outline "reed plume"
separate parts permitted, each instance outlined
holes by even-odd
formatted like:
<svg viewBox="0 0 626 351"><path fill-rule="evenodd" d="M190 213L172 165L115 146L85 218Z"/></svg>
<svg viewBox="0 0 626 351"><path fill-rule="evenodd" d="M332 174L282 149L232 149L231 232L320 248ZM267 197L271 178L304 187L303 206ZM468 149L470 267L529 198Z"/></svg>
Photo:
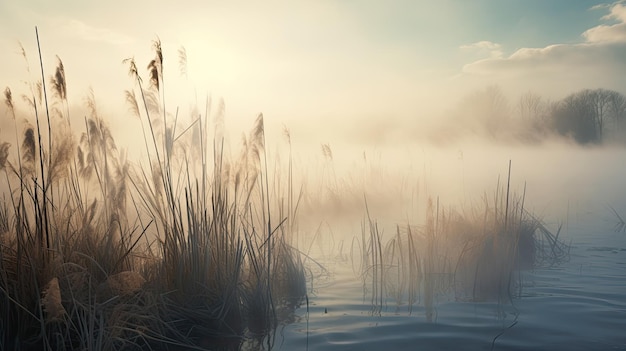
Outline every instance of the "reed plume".
<svg viewBox="0 0 626 351"><path fill-rule="evenodd" d="M4 169L8 158L10 145L8 142L2 142L0 145L0 170Z"/></svg>
<svg viewBox="0 0 626 351"><path fill-rule="evenodd" d="M324 158L328 161L332 161L333 159L333 153L331 148L329 144L322 144L321 147Z"/></svg>
<svg viewBox="0 0 626 351"><path fill-rule="evenodd" d="M155 52L155 58L149 62L147 67L149 74L149 78L150 86L155 88L156 91L160 91L160 78L162 78L162 70L163 56L162 52L161 43L158 38L153 41L153 48Z"/></svg>
<svg viewBox="0 0 626 351"><path fill-rule="evenodd" d="M57 61L57 66L54 75L50 78L53 89L53 94L62 101L67 99L67 90L65 74L64 66L61 59L56 55Z"/></svg>
<svg viewBox="0 0 626 351"><path fill-rule="evenodd" d="M27 174L31 174L35 171L36 153L36 149L35 132L33 127L29 125L25 130L23 135L22 148L22 153L21 157L22 165Z"/></svg>
<svg viewBox="0 0 626 351"><path fill-rule="evenodd" d="M127 64L129 68L128 70L128 74L131 78L141 84L142 80L138 72L138 71L134 57L133 57L125 59L121 62L126 65Z"/></svg>
<svg viewBox="0 0 626 351"><path fill-rule="evenodd" d="M188 75L187 64L187 55L186 50L184 46L181 46L178 51L180 75L186 79L188 78L187 73Z"/></svg>
<svg viewBox="0 0 626 351"><path fill-rule="evenodd" d="M152 59L154 60L151 60L147 67L149 74L149 78L150 86L155 88L156 91L159 91L159 74L158 65L156 59Z"/></svg>
<svg viewBox="0 0 626 351"><path fill-rule="evenodd" d="M125 92L126 102L132 115L138 118L140 118L139 106L138 105L135 93L131 90L125 90Z"/></svg>
<svg viewBox="0 0 626 351"><path fill-rule="evenodd" d="M11 89L8 87L6 87L4 91L4 93L5 103L9 110L12 114L13 119L15 119L15 115L14 106L13 102Z"/></svg>
<svg viewBox="0 0 626 351"><path fill-rule="evenodd" d="M215 346L211 339L231 339L238 345L251 329L266 334L277 325L273 293L278 298L304 293L304 273L298 256L279 233L284 220L272 227L270 217L270 194L267 176L267 159L262 173L261 156L266 158L263 115L259 115L245 147L245 166L254 156L255 170L240 169L238 182L247 182L243 196L230 196L232 162L224 153L223 136L225 105L222 99L216 112L200 115L179 135L175 123L167 124L165 104L159 105L159 93L164 91L162 72L163 54L158 40L154 42L155 57L150 64L150 82L156 89L144 90L133 59L128 59L129 73L139 87L150 133L144 136L149 163L136 169L118 149L111 131L98 111L94 91L90 90L84 102L90 113L84 119L85 128L76 146L69 134L72 128L52 132L48 117L48 134L41 134L38 110L48 109L47 95L40 82L30 84L32 96L25 99L35 110L37 125L27 124L17 144L19 167L6 176L9 183L19 177L20 187L8 192L13 198L0 204L0 232L7 232L0 247L0 349L86 349L96 351L118 349L184 349ZM53 95L68 107L64 65L57 56L57 68L48 83ZM140 107L134 89L125 92L130 112L140 118ZM212 116L216 131L212 155L205 149L208 144L206 123ZM10 143L0 143L0 169L9 167ZM185 148L181 136L193 128L196 148ZM16 120L12 91L7 87L4 91L5 103ZM127 211L126 206L131 200L136 214ZM172 150L190 150L199 154L178 153ZM161 107L162 119L152 113ZM264 323L260 328L253 326L255 320Z"/></svg>

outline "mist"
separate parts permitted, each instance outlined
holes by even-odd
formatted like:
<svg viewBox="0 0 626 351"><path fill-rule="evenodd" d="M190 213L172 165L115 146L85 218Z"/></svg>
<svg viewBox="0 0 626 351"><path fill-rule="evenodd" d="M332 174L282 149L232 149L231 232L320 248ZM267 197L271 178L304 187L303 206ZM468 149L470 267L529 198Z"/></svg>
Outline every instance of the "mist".
<svg viewBox="0 0 626 351"><path fill-rule="evenodd" d="M4 92L0 115L0 274L0 313L9 316L0 346L15 348L14 340L70 348L98 342L99 349L117 349L138 342L142 349L161 349L173 340L184 346L279 350L275 332L283 327L287 348L322 350L369 341L378 334L399 348L417 340L435 349L450 348L449 339L477 350L498 343L518 349L566 348L584 337L586 349L607 349L624 344L618 312L626 305L619 281L623 280L626 156L626 4L557 0L550 3L455 2L378 4L323 1L304 7L272 2L260 5L200 3L95 5L0 4L1 85ZM566 330L572 311L582 314L576 331ZM546 311L554 311L557 321L546 326ZM101 329L87 331L85 319ZM32 33L31 22L37 22L37 40ZM150 12L140 21L134 13Z"/></svg>

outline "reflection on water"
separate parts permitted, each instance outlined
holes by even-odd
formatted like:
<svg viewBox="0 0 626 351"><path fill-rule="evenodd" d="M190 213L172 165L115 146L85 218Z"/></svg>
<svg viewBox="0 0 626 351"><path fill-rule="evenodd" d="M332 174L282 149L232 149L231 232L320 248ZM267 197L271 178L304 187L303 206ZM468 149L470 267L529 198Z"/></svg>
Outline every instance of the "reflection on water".
<svg viewBox="0 0 626 351"><path fill-rule="evenodd" d="M417 184L425 192L409 197L395 177L356 168L355 174L363 171L360 181L341 185L340 169L326 172L336 178L322 180L333 187L313 186L313 199L303 199L303 219L297 240L307 271L307 299L300 305L287 310L270 346L262 339L243 344L243 349L304 350L376 350L385 349L414 350L626 350L623 326L626 319L626 233L620 231L620 217L626 209L626 190L621 186L626 173L615 164L623 161L626 153L616 149L590 149L570 150L565 147L555 147L542 152L541 168L537 166L538 150L506 149L464 150L464 160L446 160L446 149L423 154L433 158ZM494 172L510 159L514 159L510 192L505 175L496 179ZM412 208L407 202L420 203Z"/></svg>
<svg viewBox="0 0 626 351"><path fill-rule="evenodd" d="M497 350L626 350L626 337L623 333L623 322L626 318L626 298L624 288L626 280L626 237L621 233L595 228L597 221L593 227L580 224L570 230L568 238L572 240L571 260L556 266L524 271L521 276L523 287L522 294L508 303L501 303L497 301L473 302L460 301L447 294L433 294L432 310L424 301L410 308L406 303L398 303L393 296L387 296L377 313L372 313L371 299L364 299L363 282L351 269L349 261L328 257L325 262L332 273L332 278L309 295L310 302L308 320L293 323L284 328L274 349L345 350L415 349L438 350L446 349ZM295 313L304 316L306 311L301 307Z"/></svg>

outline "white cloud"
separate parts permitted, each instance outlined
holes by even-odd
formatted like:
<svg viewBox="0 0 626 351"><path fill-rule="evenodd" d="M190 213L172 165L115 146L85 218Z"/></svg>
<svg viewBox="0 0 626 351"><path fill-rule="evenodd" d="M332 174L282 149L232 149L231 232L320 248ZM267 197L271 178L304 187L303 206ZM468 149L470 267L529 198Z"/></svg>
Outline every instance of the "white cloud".
<svg viewBox="0 0 626 351"><path fill-rule="evenodd" d="M484 56L486 55L492 58L499 58L503 56L502 48L500 44L489 41L481 41L470 44L461 45L460 49L467 51L475 52Z"/></svg>
<svg viewBox="0 0 626 351"><path fill-rule="evenodd" d="M603 8L609 10L609 14L603 17L604 20L613 20L618 22L610 25L599 25L586 31L582 35L585 41L573 44L555 44L540 48L522 48L507 56L503 55L481 59L465 65L462 70L462 76L480 77L494 79L510 80L515 83L524 84L543 84L547 82L553 86L559 84L568 90L589 87L599 86L626 91L625 81L616 78L626 76L626 7L621 1ZM473 47L496 48L489 42L480 42L467 46L469 48Z"/></svg>
<svg viewBox="0 0 626 351"><path fill-rule="evenodd" d="M602 18L604 20L613 20L619 22L611 25L600 25L592 28L584 32L582 35L586 40L588 42L600 43L603 42L619 42L626 43L626 6L621 3L615 3L610 8L610 13Z"/></svg>

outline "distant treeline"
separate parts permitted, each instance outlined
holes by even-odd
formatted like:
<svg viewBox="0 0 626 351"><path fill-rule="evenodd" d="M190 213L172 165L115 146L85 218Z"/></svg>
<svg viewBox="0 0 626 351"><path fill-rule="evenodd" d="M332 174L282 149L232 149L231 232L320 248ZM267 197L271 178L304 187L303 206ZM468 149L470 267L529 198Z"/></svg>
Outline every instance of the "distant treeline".
<svg viewBox="0 0 626 351"><path fill-rule="evenodd" d="M575 92L558 101L552 101L532 92L528 92L520 96L516 102L512 104L507 99L500 88L496 86L491 86L485 89L475 92L464 99L452 113L454 129L459 135L470 131L476 134L496 139L515 139L530 142L538 142L556 136L569 138L580 144L598 144L608 142L619 142L626 143L626 97L617 91L602 89L587 89Z"/></svg>

